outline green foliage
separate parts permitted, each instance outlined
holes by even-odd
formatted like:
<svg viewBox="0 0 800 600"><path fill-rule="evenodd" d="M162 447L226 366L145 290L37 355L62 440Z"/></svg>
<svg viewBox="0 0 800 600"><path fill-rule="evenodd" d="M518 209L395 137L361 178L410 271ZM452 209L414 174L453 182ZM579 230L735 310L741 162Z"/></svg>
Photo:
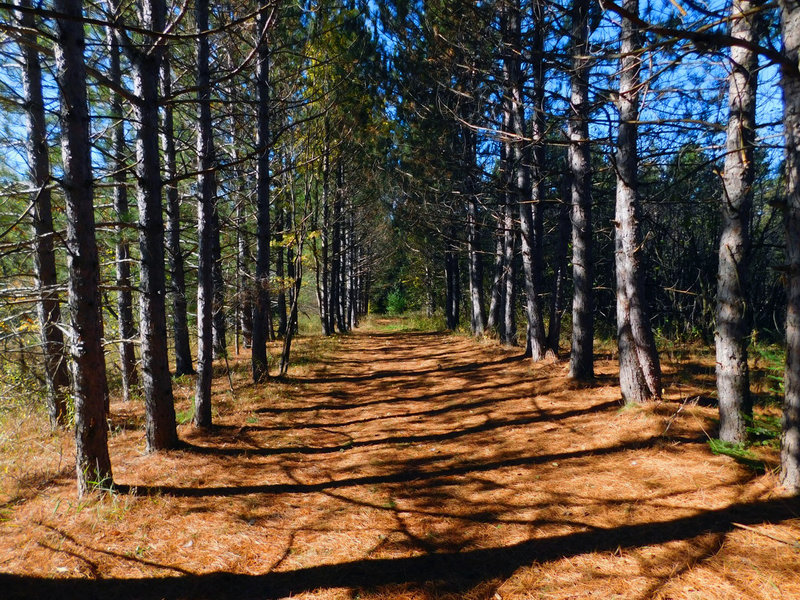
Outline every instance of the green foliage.
<svg viewBox="0 0 800 600"><path fill-rule="evenodd" d="M403 290L399 288L396 288L388 294L386 304L386 312L390 315L399 315L405 312L407 305L407 301L406 296Z"/></svg>
<svg viewBox="0 0 800 600"><path fill-rule="evenodd" d="M776 415L757 415L751 419L746 429L752 445L768 446L776 449L779 447L782 428L781 417Z"/></svg>
<svg viewBox="0 0 800 600"><path fill-rule="evenodd" d="M766 466L753 452L749 450L746 444L737 444L723 441L719 439L708 439L708 446L715 455L723 455L731 457L739 463L757 473L762 473L766 471Z"/></svg>
<svg viewBox="0 0 800 600"><path fill-rule="evenodd" d="M185 424L191 421L193 417L194 413L193 407L189 407L191 408L185 410L176 412L176 420L178 424Z"/></svg>
<svg viewBox="0 0 800 600"><path fill-rule="evenodd" d="M751 346L751 353L754 358L753 381L760 381L767 396L768 404L779 404L783 403L784 390L785 350L781 347L756 343ZM763 370L763 374L758 373L759 365Z"/></svg>
<svg viewBox="0 0 800 600"><path fill-rule="evenodd" d="M35 372L26 366L26 363L15 361L2 361L0 368L0 414L21 409L34 410L44 407L44 391L41 383L37 377ZM74 405L70 400L70 406Z"/></svg>

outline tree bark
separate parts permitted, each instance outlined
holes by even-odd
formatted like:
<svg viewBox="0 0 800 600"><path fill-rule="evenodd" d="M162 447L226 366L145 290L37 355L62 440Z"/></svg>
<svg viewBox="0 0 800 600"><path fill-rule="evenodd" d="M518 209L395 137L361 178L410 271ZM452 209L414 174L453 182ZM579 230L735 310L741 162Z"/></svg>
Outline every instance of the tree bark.
<svg viewBox="0 0 800 600"><path fill-rule="evenodd" d="M571 180L567 170L562 186L562 201L559 206L558 227L558 235L555 253L555 269L553 288L550 307L550 316L547 343L548 349L555 357L559 356L560 347L559 346L562 320L564 311L564 288L566 283L568 264L567 254L568 254L571 229L570 213L571 197Z"/></svg>
<svg viewBox="0 0 800 600"><path fill-rule="evenodd" d="M324 144L322 160L322 208L321 249L320 306L320 316L323 328L323 333L327 336L333 334L333 317L330 311L332 304L331 300L330 271L330 207L329 203L330 193L330 162L329 129L327 118L324 118Z"/></svg>
<svg viewBox="0 0 800 600"><path fill-rule="evenodd" d="M257 130L257 138L256 142L258 154L257 163L257 230L256 291L253 324L252 345L252 374L254 382L259 383L264 381L269 377L266 344L269 333L268 329L270 320L269 266L270 262L270 164L270 123L269 106L270 100L269 77L269 51L266 41L267 15L263 10L257 19L260 41L257 60L256 87L258 103ZM260 6L265 7L267 0L261 0Z"/></svg>
<svg viewBox="0 0 800 600"><path fill-rule="evenodd" d="M216 182L216 176L212 173L213 178L212 189L213 203L211 236L212 252L212 269L213 289L212 320L213 353L215 358L221 358L227 356L227 328L225 306L225 284L222 266L221 243L221 228L217 203ZM213 169L216 163L216 154L213 148L213 131L211 140L212 152L210 167Z"/></svg>
<svg viewBox="0 0 800 600"><path fill-rule="evenodd" d="M285 251L283 245L285 222L286 224L286 208L282 206L277 209L277 216L276 231L275 235L277 244L276 265L276 277L279 283L277 298L278 324L278 336L284 338L286 334L288 325L287 318L286 285L285 276L284 257Z"/></svg>
<svg viewBox="0 0 800 600"><path fill-rule="evenodd" d="M459 276L457 251L452 241L447 241L445 253L445 277L446 281L445 308L446 325L449 330L453 331L457 329L459 321L459 304L460 302L458 285Z"/></svg>
<svg viewBox="0 0 800 600"><path fill-rule="evenodd" d="M508 4L505 33L506 59L509 86L507 90L511 119L510 128L513 139L510 150L512 169L512 186L519 212L521 252L526 300L527 332L527 344L534 362L543 359L545 354L545 333L539 296L538 281L541 268L540 236L535 231L533 209L534 205L538 216L540 210L539 203L541 189L537 170L536 186L531 186L531 166L541 157L539 153L528 152L526 140L524 95L525 79L522 71L520 59L522 52L520 12L520 0L513 0ZM538 81L541 76L541 65L535 64L542 61L542 53L534 50L534 69L539 76L535 84L537 95L543 94L543 82ZM535 99L533 132L536 144L540 142L542 128L538 105ZM540 45L541 35L535 34L534 38L539 41L533 46ZM543 26L540 19L536 24L537 28ZM530 162L525 157L535 159Z"/></svg>
<svg viewBox="0 0 800 600"><path fill-rule="evenodd" d="M53 428L67 425L67 406L66 395L69 389L69 373L64 350L64 337L60 327L61 313L57 287L58 283L54 247L54 234L51 193L48 187L51 178L42 87L42 74L39 54L32 43L20 43L20 50L23 61L23 90L28 121L27 126L27 152L32 186L38 189L31 198L32 210L34 269L36 286L39 293L37 308L47 389L46 400L50 423ZM19 23L24 30L23 36L27 42L35 42L35 24L33 14L28 12L19 12L18 17ZM30 0L18 0L18 6L25 8L31 7Z"/></svg>
<svg viewBox="0 0 800 600"><path fill-rule="evenodd" d="M329 311L329 317L331 320L331 331L334 332L334 325L338 327L339 331L343 333L343 327L341 322L340 303L340 287L341 231L340 223L341 215L341 171L337 168L337 185L334 193L331 230L331 257L330 255L331 267L330 271L331 283L329 289L330 300Z"/></svg>
<svg viewBox="0 0 800 600"><path fill-rule="evenodd" d="M90 132L84 59L85 47L81 0L55 0L53 9L65 17L56 19L56 78L61 94L60 124L62 140L63 180L66 203L67 228L66 235L69 273L68 294L71 319L71 340L70 349L73 367L73 397L75 406L76 450L76 469L79 496L95 488L110 486L113 480L107 442L107 424L104 403L104 391L106 383L106 368L102 345L103 327L99 286L99 258L96 242L90 150Z"/></svg>
<svg viewBox="0 0 800 600"><path fill-rule="evenodd" d="M470 194L467 207L469 267L469 272L471 311L471 329L474 336L478 337L483 335L487 326L487 318L483 294L483 264L480 252L480 242L478 226L478 213L477 199L474 194Z"/></svg>
<svg viewBox="0 0 800 600"><path fill-rule="evenodd" d="M516 290L516 263L514 259L515 243L515 232L512 195L507 191L503 214L503 263L504 267L503 320L503 329L501 333L501 339L504 344L512 346L517 346L516 314L515 310Z"/></svg>
<svg viewBox="0 0 800 600"><path fill-rule="evenodd" d="M172 105L168 102L163 105L163 125L161 135L161 143L163 151L165 172L167 182L165 186L166 194L167 229L166 248L169 260L172 306L173 330L175 361L175 376L194 374L192 360L188 325L184 257L181 247L180 201L176 179L177 175L176 152L174 136L174 122ZM171 97L172 78L168 48L163 56L160 69L161 89L162 97L167 98Z"/></svg>
<svg viewBox="0 0 800 600"><path fill-rule="evenodd" d="M244 348L251 348L252 338L253 307L250 282L247 275L249 271L248 258L249 253L248 234L246 227L246 216L243 203L245 199L241 199L236 208L237 234L237 275L239 290L238 289L239 322Z"/></svg>
<svg viewBox="0 0 800 600"><path fill-rule="evenodd" d="M661 374L658 356L646 309L640 253L642 243L639 225L638 172L638 152L637 148L641 59L641 47L635 25L623 18L621 25L620 85L618 98L619 126L615 163L617 182L616 192L615 233L616 301L621 393L624 401L637 403L661 399ZM639 0L624 0L624 8L636 16L639 11Z"/></svg>
<svg viewBox="0 0 800 600"><path fill-rule="evenodd" d="M749 228L753 199L755 127L758 55L747 48L732 46L731 51L732 70L729 76L729 113L721 205L722 231L720 241L717 286L716 323L716 379L719 403L721 440L734 443L744 442L747 437L747 421L752 418L752 403L750 395L748 362L749 324L747 305L750 249ZM756 17L751 12L754 7L752 0L734 0L731 9L731 35L754 43L758 41Z"/></svg>
<svg viewBox="0 0 800 600"><path fill-rule="evenodd" d="M288 370L292 342L297 329L298 312L299 296L302 283L302 266L303 236L298 234L297 239L298 246L292 266L293 275L292 288L289 317L281 355L280 370L280 375L284 376Z"/></svg>
<svg viewBox="0 0 800 600"><path fill-rule="evenodd" d="M515 346L517 342L515 303L516 297L516 263L514 259L516 232L515 228L513 206L516 202L514 191L513 145L510 139L512 133L512 104L509 92L510 86L510 74L508 61L504 61L503 68L504 84L503 91L504 95L503 104L503 128L506 138L500 146L500 155L503 200L502 215L503 296L502 309L502 329L500 337L503 344ZM503 21L503 29L505 32L507 15L504 10Z"/></svg>
<svg viewBox="0 0 800 600"><path fill-rule="evenodd" d="M504 275L503 252L503 221L501 216L498 216L494 242L495 246L493 267L494 267L492 283L490 290L490 300L489 309L487 317L487 328L492 331L502 334L502 324L503 286L502 286Z"/></svg>
<svg viewBox="0 0 800 600"><path fill-rule="evenodd" d="M161 51L158 46L149 45L144 49L130 48L133 65L134 91L138 98L135 108L135 115L138 126L136 142L139 222L139 240L141 260L140 283L141 291L140 298L141 316L140 320L142 379L145 396L145 424L147 452L176 447L178 442L171 382L168 361L165 302L164 229L161 194L162 190L158 132L158 98ZM140 19L142 27L154 32L163 31L166 11L164 0L146 0L141 4Z"/></svg>
<svg viewBox="0 0 800 600"><path fill-rule="evenodd" d="M133 388L138 384L133 340L136 334L134 323L132 295L131 260L127 229L126 225L132 221L129 209L127 186L128 168L126 162L126 148L122 99L119 94L112 92L111 115L114 121L112 146L114 179L115 185L113 195L114 209L120 224L117 228L117 236L115 252L118 324L120 365L122 377L123 401L130 401ZM117 86L121 86L120 53L120 46L114 30L110 28L108 32L109 54L109 77Z"/></svg>
<svg viewBox="0 0 800 600"><path fill-rule="evenodd" d="M592 246L591 199L591 185L592 177L589 142L589 107L588 86L589 66L588 22L589 0L574 0L572 9L571 44L572 63L570 104L568 126L569 142L568 155L572 183L573 271L574 290L573 301L573 325L569 375L572 380L585 381L593 378L593 320L594 316Z"/></svg>
<svg viewBox="0 0 800 600"><path fill-rule="evenodd" d="M216 259L213 239L218 233L215 204L216 184L214 169L215 152L211 119L211 101L208 36L201 34L209 29L209 13L208 0L196 0L194 5L196 26L198 33L197 43L198 133L197 141L198 191L197 217L198 239L198 290L197 295L198 346L197 375L193 422L194 427L209 429L212 425L211 390L213 371L214 337L213 333L214 305L214 271Z"/></svg>
<svg viewBox="0 0 800 600"><path fill-rule="evenodd" d="M785 165L786 191L785 224L786 232L787 274L786 366L784 384L785 394L783 412L783 427L781 443L781 466L780 481L785 488L795 494L800 494L800 151L800 76L785 69L782 76L784 103ZM800 6L789 0L781 0L781 27L785 53L793 65L797 65L800 58Z"/></svg>

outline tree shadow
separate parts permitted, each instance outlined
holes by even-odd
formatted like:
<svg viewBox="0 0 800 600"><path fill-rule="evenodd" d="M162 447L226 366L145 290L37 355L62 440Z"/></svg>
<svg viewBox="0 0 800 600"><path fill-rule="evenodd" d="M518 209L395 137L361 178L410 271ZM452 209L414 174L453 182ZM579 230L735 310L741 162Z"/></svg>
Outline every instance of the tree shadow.
<svg viewBox="0 0 800 600"><path fill-rule="evenodd" d="M213 446L200 446L185 442L182 446L183 450L197 453L224 456L237 456L248 455L267 456L285 454L321 454L336 453L354 448L399 444L411 444L445 442L474 434L483 433L509 427L517 427L546 421L553 422L602 412L621 406L616 400L586 408L559 412L542 411L537 414L513 419L489 419L482 424L454 429L446 432L421 435L410 435L388 436L382 438L358 441L351 438L340 444L325 446L245 447L247 448L237 448ZM502 398L493 401L502 402Z"/></svg>
<svg viewBox="0 0 800 600"><path fill-rule="evenodd" d="M509 577L522 566L590 553L630 549L695 538L702 534L726 533L734 527L733 523L751 525L800 517L800 505L797 500L774 499L735 504L722 509L707 511L695 515L658 522L594 529L589 531L532 539L508 546L457 552L440 552L402 558L366 559L253 575L218 572L208 574L122 579L49 579L20 575L0 574L0 587L6 600L52 597L62 599L106 598L152 600L193 598L222 600L277 599L323 588L342 587L363 590L394 584L433 584L438 591L463 592L482 581Z"/></svg>
<svg viewBox="0 0 800 600"><path fill-rule="evenodd" d="M156 495L168 495L178 497L205 497L226 496L231 497L254 494L308 493L359 486L410 482L415 481L432 481L511 467L530 466L568 460L590 458L625 452L631 450L641 450L653 447L666 442L660 435L643 440L637 440L612 446L531 456L520 456L482 462L467 462L432 470L421 468L414 460L403 463L402 470L380 475L368 475L311 483L283 483L259 485L192 487L118 483L115 488L121 493L143 496ZM670 443L703 443L704 437L670 437ZM257 450L236 451L240 454L257 454Z"/></svg>

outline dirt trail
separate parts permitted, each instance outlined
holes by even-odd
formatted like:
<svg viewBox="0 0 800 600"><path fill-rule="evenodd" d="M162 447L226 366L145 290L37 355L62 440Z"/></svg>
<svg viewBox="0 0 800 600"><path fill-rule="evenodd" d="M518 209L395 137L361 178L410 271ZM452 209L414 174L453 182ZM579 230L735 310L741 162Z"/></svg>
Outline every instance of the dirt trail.
<svg viewBox="0 0 800 600"><path fill-rule="evenodd" d="M115 403L116 420L128 424L111 439L116 480L127 493L82 506L75 502L68 473L35 496L16 505L0 534L0 571L30 577L0 577L12 597L223 598L503 598L800 598L800 551L765 535L798 540L798 506L774 496L772 477L757 476L729 458L711 455L705 442L711 410L690 406L663 432L678 407L677 398L658 407L621 408L611 361L599 362L598 384L581 390L569 385L563 363L532 365L518 351L447 334L385 330L399 323L388 321L339 339L335 351L291 372L288 380L259 388L246 383L246 360L237 365L234 399L219 382L216 399L218 428L211 435L180 428L186 449L158 456L143 455L138 410Z"/></svg>

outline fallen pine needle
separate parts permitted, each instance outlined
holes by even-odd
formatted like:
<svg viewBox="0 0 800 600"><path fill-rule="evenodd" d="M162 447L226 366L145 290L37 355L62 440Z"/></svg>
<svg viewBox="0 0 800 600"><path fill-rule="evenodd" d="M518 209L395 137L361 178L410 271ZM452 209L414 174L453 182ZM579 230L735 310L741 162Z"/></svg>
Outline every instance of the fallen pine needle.
<svg viewBox="0 0 800 600"><path fill-rule="evenodd" d="M732 522L731 524L736 527L759 534L773 540L784 544L789 545L795 548L800 549L800 542L793 540L787 540L770 534L759 530L753 527L738 523Z"/></svg>

